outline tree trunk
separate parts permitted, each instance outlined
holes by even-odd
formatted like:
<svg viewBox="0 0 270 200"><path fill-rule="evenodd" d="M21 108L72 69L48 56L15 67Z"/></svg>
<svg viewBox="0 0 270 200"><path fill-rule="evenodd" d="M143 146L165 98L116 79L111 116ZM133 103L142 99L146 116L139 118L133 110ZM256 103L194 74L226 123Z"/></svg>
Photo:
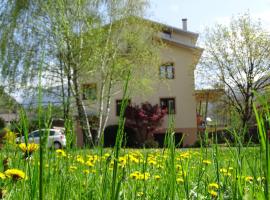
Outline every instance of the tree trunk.
<svg viewBox="0 0 270 200"><path fill-rule="evenodd" d="M87 115L84 104L83 103L82 98L80 93L80 89L78 81L78 74L77 70L74 70L73 73L73 82L75 99L77 108L80 125L82 129L83 136L84 136L88 145L93 145L93 138L91 132L89 123Z"/></svg>

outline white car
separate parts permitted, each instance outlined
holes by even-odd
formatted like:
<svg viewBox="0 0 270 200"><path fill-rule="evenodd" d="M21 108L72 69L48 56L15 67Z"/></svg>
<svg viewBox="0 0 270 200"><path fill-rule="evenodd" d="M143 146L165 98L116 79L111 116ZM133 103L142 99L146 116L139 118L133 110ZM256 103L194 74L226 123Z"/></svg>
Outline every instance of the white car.
<svg viewBox="0 0 270 200"><path fill-rule="evenodd" d="M45 131L49 131L48 140L48 148L53 148L58 149L66 147L66 136L63 134L63 130L59 129L40 129L42 130L38 130L31 132L28 136L28 142L30 143L34 143L38 144L40 143L40 139L39 134L40 132L44 134L47 132ZM25 139L23 135L22 137L20 137L16 138L16 143L24 143L25 141Z"/></svg>

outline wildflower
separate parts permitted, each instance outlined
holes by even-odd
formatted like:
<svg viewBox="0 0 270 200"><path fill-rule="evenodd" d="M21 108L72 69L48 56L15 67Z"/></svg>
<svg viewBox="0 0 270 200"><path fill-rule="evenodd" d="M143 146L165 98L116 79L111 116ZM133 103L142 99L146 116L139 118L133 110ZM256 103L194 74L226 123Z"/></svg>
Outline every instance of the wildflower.
<svg viewBox="0 0 270 200"><path fill-rule="evenodd" d="M82 164L86 163L85 162L84 160L81 156L77 156L77 157L76 161Z"/></svg>
<svg viewBox="0 0 270 200"><path fill-rule="evenodd" d="M222 173L227 173L229 171L227 169L223 168L222 167L219 171Z"/></svg>
<svg viewBox="0 0 270 200"><path fill-rule="evenodd" d="M138 179L138 175L134 173L131 173L130 176L131 179L136 179L134 180Z"/></svg>
<svg viewBox="0 0 270 200"><path fill-rule="evenodd" d="M253 177L251 176L246 176L245 179L246 182L252 182L253 181Z"/></svg>
<svg viewBox="0 0 270 200"><path fill-rule="evenodd" d="M64 157L66 157L67 156L64 150L60 149L57 149L56 151L57 155Z"/></svg>
<svg viewBox="0 0 270 200"><path fill-rule="evenodd" d="M124 157L119 157L118 163L119 161L119 166L123 168L123 166L124 168L127 162L126 158Z"/></svg>
<svg viewBox="0 0 270 200"><path fill-rule="evenodd" d="M219 185L216 183L211 183L208 185L209 189L219 189Z"/></svg>
<svg viewBox="0 0 270 200"><path fill-rule="evenodd" d="M183 178L177 178L176 181L178 184L183 183L184 183L184 182Z"/></svg>
<svg viewBox="0 0 270 200"><path fill-rule="evenodd" d="M181 153L180 156L181 157L176 159L178 160L191 158L190 157L190 153L188 152L184 152L186 153Z"/></svg>
<svg viewBox="0 0 270 200"><path fill-rule="evenodd" d="M5 174L0 172L0 179L2 180L6 179L6 178Z"/></svg>
<svg viewBox="0 0 270 200"><path fill-rule="evenodd" d="M91 172L88 170L83 170L84 175L85 174L89 174Z"/></svg>
<svg viewBox="0 0 270 200"><path fill-rule="evenodd" d="M149 165L156 165L157 163L155 160L151 159L149 159L148 162Z"/></svg>
<svg viewBox="0 0 270 200"><path fill-rule="evenodd" d="M155 175L154 178L156 180L160 180L162 178L158 175Z"/></svg>
<svg viewBox="0 0 270 200"><path fill-rule="evenodd" d="M93 167L94 166L94 162L93 164L89 159L85 164L90 167Z"/></svg>
<svg viewBox="0 0 270 200"><path fill-rule="evenodd" d="M38 149L38 145L34 143L30 143L26 145L25 143L21 143L20 145L19 143L19 148L25 153L24 158L26 159L31 158L32 153L36 151Z"/></svg>
<svg viewBox="0 0 270 200"><path fill-rule="evenodd" d="M141 197L145 194L143 192L137 192L137 197Z"/></svg>
<svg viewBox="0 0 270 200"><path fill-rule="evenodd" d="M207 165L210 165L211 163L211 161L209 160L203 160L202 162Z"/></svg>
<svg viewBox="0 0 270 200"><path fill-rule="evenodd" d="M210 195L214 198L215 198L219 195L218 194L217 192L213 190L210 190L208 191Z"/></svg>
<svg viewBox="0 0 270 200"><path fill-rule="evenodd" d="M26 176L24 172L18 169L9 169L4 172L6 177L13 178L11 179L18 181L16 180L26 179Z"/></svg>
<svg viewBox="0 0 270 200"><path fill-rule="evenodd" d="M144 173L139 175L139 179L142 180L148 180L150 176L150 173L146 172Z"/></svg>

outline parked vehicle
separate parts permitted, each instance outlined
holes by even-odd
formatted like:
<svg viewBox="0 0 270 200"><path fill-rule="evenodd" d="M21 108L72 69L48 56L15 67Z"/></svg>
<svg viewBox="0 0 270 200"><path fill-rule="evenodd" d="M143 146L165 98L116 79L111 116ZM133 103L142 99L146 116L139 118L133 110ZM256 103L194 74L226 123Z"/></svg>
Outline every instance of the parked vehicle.
<svg viewBox="0 0 270 200"><path fill-rule="evenodd" d="M39 144L40 142L40 138L39 134L45 134L47 130L48 132L49 130L48 139L48 148L53 148L58 149L66 147L66 137L61 129L40 129L42 130L38 130L31 132L28 136L28 142L30 143L34 143ZM24 143L25 141L25 139L23 135L22 137L20 137L16 138L16 143Z"/></svg>

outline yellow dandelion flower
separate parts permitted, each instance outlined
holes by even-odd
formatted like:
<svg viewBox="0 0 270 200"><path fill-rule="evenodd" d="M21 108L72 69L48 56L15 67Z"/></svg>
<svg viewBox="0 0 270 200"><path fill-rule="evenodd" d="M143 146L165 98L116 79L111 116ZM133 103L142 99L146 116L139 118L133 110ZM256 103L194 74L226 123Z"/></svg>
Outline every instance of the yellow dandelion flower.
<svg viewBox="0 0 270 200"><path fill-rule="evenodd" d="M176 181L178 184L184 183L184 179L182 178L177 178Z"/></svg>
<svg viewBox="0 0 270 200"><path fill-rule="evenodd" d="M26 179L26 176L24 172L18 169L9 169L4 172L5 176L6 176L13 179L13 180L17 180Z"/></svg>
<svg viewBox="0 0 270 200"><path fill-rule="evenodd" d="M245 179L246 182L252 182L253 181L253 177L251 176L246 176Z"/></svg>
<svg viewBox="0 0 270 200"><path fill-rule="evenodd" d="M161 178L161 176L157 175L155 175L154 178L156 180L160 180Z"/></svg>
<svg viewBox="0 0 270 200"><path fill-rule="evenodd" d="M208 191L210 195L214 198L215 198L219 195L218 194L217 192L213 190L210 190Z"/></svg>
<svg viewBox="0 0 270 200"><path fill-rule="evenodd" d="M202 162L207 165L210 165L212 162L209 160L203 160Z"/></svg>
<svg viewBox="0 0 270 200"><path fill-rule="evenodd" d="M64 157L68 156L67 155L64 150L60 149L57 149L56 151L57 155Z"/></svg>
<svg viewBox="0 0 270 200"><path fill-rule="evenodd" d="M227 169L223 168L222 167L219 171L222 173L227 173L229 171Z"/></svg>
<svg viewBox="0 0 270 200"><path fill-rule="evenodd" d="M131 179L133 179L137 180L138 179L138 175L135 173L131 173L130 176Z"/></svg>
<svg viewBox="0 0 270 200"><path fill-rule="evenodd" d="M83 158L79 156L78 156L76 160L78 162L82 164L86 163L85 162Z"/></svg>
<svg viewBox="0 0 270 200"><path fill-rule="evenodd" d="M85 164L89 167L93 167L94 165L95 164L91 162L93 161L88 160Z"/></svg>
<svg viewBox="0 0 270 200"><path fill-rule="evenodd" d="M137 192L137 197L141 197L145 194L143 192Z"/></svg>
<svg viewBox="0 0 270 200"><path fill-rule="evenodd" d="M0 179L5 180L3 179L7 179L6 178L5 174L0 172Z"/></svg>
<svg viewBox="0 0 270 200"><path fill-rule="evenodd" d="M85 174L89 174L91 172L88 170L83 170L84 175Z"/></svg>
<svg viewBox="0 0 270 200"><path fill-rule="evenodd" d="M208 185L209 189L219 189L219 185L216 183L211 183Z"/></svg>
<svg viewBox="0 0 270 200"><path fill-rule="evenodd" d="M20 145L19 143L19 147L24 153L28 153L30 154L34 152L38 149L39 146L37 144L33 143L29 143L26 145L25 143L21 143Z"/></svg>

